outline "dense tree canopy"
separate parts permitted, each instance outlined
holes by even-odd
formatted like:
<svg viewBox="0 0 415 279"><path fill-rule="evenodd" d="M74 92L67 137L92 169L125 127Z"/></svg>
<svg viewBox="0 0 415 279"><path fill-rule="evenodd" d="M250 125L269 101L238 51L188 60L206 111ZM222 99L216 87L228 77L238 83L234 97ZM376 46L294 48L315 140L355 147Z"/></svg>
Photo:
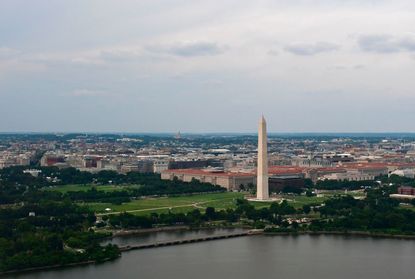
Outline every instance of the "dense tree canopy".
<svg viewBox="0 0 415 279"><path fill-rule="evenodd" d="M189 182L185 182L174 179L173 181L167 180L162 180L159 174L144 174L135 172L131 172L127 174L122 174L112 171L102 171L95 174L87 172L80 171L74 168L59 169L54 167L48 167L38 168L43 172L37 177L23 173L24 167L12 167L0 169L0 204L5 204L22 201L36 201L47 196L52 199L57 200L61 200L68 198L74 201L85 201L108 202L117 204L130 201L131 198L146 196L173 195L208 192L224 192L224 188L207 183L202 183L196 180ZM138 185L139 187L131 188L121 191L116 191L109 193L102 191L97 191L93 188L87 191L70 192L63 194L44 191L38 191L47 186L57 187L68 184L95 185L115 184L116 185Z"/></svg>
<svg viewBox="0 0 415 279"><path fill-rule="evenodd" d="M85 261L99 261L119 257L118 247L110 245L105 247L99 246L99 239L104 236L87 230L95 221L95 215L84 208L75 205L68 201L61 202L45 201L35 204L30 204L15 208L0 209L0 271L29 268L34 267L54 265L61 265Z"/></svg>

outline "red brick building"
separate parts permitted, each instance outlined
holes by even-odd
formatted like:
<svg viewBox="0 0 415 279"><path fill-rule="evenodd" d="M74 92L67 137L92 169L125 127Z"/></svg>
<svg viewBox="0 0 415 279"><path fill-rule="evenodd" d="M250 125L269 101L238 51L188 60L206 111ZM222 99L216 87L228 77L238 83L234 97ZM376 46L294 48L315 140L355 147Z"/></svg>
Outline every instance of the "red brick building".
<svg viewBox="0 0 415 279"><path fill-rule="evenodd" d="M398 188L398 194L403 195L411 195L415 196L415 188L411 187L410 187L403 186Z"/></svg>

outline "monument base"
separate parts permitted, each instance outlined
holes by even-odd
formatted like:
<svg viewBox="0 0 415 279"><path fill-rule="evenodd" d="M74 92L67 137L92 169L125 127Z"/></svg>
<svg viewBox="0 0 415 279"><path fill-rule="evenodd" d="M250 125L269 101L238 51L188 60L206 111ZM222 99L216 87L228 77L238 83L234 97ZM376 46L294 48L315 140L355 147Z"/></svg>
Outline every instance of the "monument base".
<svg viewBox="0 0 415 279"><path fill-rule="evenodd" d="M276 201L280 202L284 199L283 198L279 198L271 197L267 199L259 199L255 197L256 198L245 198L249 201L260 202L278 202Z"/></svg>

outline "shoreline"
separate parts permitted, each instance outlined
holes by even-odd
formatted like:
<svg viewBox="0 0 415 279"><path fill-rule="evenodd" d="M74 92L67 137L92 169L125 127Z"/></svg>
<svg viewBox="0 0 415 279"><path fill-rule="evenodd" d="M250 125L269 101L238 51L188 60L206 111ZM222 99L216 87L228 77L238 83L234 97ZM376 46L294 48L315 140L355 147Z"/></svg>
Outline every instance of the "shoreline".
<svg viewBox="0 0 415 279"><path fill-rule="evenodd" d="M109 231L113 234L103 239L112 239L112 238L125 236L132 235L136 235L142 234L159 232L170 231L176 231L187 230L191 229L190 226L170 226L166 227L161 227L155 228L141 229L125 230Z"/></svg>
<svg viewBox="0 0 415 279"><path fill-rule="evenodd" d="M0 276L7 275L22 273L28 273L34 271L42 271L65 268L70 267L80 266L84 265L97 264L97 262L93 260L89 260L91 261L87 261L72 263L60 265L54 265L38 267L27 268L19 270L12 270L0 272ZM109 259L102 261L101 263L107 262Z"/></svg>
<svg viewBox="0 0 415 279"><path fill-rule="evenodd" d="M293 236L300 235L310 235L314 236L327 235L345 236L368 237L376 238L393 239L400 239L415 240L415 235L408 235L396 234L378 233L363 231L310 231L288 232L265 232L265 231L261 234L266 235L278 235L285 236L289 235Z"/></svg>

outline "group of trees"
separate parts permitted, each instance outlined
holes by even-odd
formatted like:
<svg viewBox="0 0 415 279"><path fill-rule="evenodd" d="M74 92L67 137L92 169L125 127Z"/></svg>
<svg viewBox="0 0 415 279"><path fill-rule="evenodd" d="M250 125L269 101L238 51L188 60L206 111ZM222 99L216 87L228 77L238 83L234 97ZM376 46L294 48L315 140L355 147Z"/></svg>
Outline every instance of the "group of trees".
<svg viewBox="0 0 415 279"><path fill-rule="evenodd" d="M35 201L41 197L47 196L56 200L63 200L66 198L76 201L89 201L119 203L126 202L135 197L161 195L174 195L207 192L224 192L224 188L207 183L203 183L196 180L189 182L185 182L174 179L173 181L167 180L162 180L159 174L147 174L132 172L125 174L120 174L114 171L102 171L95 174L87 172L80 171L74 168L59 169L54 167L46 167L38 168L42 171L38 177L23 173L24 167L12 167L0 169L0 204L8 204L16 202L29 201ZM69 192L64 194L46 192L41 189L47 186L57 187L68 184L79 184L83 185L90 184L98 185L109 184L132 184L139 185L139 187L129 188L125 190L108 193L94 189L86 191Z"/></svg>
<svg viewBox="0 0 415 279"><path fill-rule="evenodd" d="M315 189L330 190L341 190L346 189L351 190L355 190L363 188L375 188L380 186L378 182L379 180L382 185L390 185L396 193L396 186L408 186L415 187L415 179L413 178L406 177L393 174L389 176L387 175L377 177L375 180L357 181L352 181L330 180L320 180L314 185L308 186L317 188Z"/></svg>
<svg viewBox="0 0 415 279"><path fill-rule="evenodd" d="M363 187L370 187L379 186L376 182L372 180L362 181L352 181L332 180L318 180L314 187L317 189L326 190L342 190L346 189L351 190L357 190L362 188Z"/></svg>
<svg viewBox="0 0 415 279"><path fill-rule="evenodd" d="M333 198L327 201L324 206L319 209L322 218L318 220L313 221L309 228L312 230L323 230L348 231L352 230L390 233L395 234L411 234L415 233L415 212L411 210L399 208L399 201L389 198L389 194L388 190L382 189L378 189L369 191L366 200L357 200L350 196Z"/></svg>
<svg viewBox="0 0 415 279"><path fill-rule="evenodd" d="M389 176L385 176L387 175L379 177L379 179L382 183L387 184L397 185L402 186L410 186L415 187L415 179L413 178L406 177L402 176L399 176L395 174Z"/></svg>
<svg viewBox="0 0 415 279"><path fill-rule="evenodd" d="M19 207L0 209L0 271L3 271L36 267L54 265L61 265L86 261L101 261L118 257L120 254L117 246L109 245L104 247L99 245L99 241L104 235L96 233L88 229L95 223L95 215L84 208L77 206L69 201L61 202L47 201L43 201L36 204L30 204Z"/></svg>
<svg viewBox="0 0 415 279"><path fill-rule="evenodd" d="M266 223L278 224L282 224L284 216L299 213L310 213L310 208L297 210L285 201L280 204L273 203L268 207L257 209L247 201L239 198L236 202L236 208L216 211L214 207L207 207L202 213L198 208L186 213L167 213L160 214L154 213L148 216L138 216L128 213L124 213L117 215L112 215L104 217L104 221L108 222L109 225L115 228L150 228L156 225L188 225L197 226L206 222L219 221L223 221L231 223L238 222L242 220L253 222L260 226Z"/></svg>

